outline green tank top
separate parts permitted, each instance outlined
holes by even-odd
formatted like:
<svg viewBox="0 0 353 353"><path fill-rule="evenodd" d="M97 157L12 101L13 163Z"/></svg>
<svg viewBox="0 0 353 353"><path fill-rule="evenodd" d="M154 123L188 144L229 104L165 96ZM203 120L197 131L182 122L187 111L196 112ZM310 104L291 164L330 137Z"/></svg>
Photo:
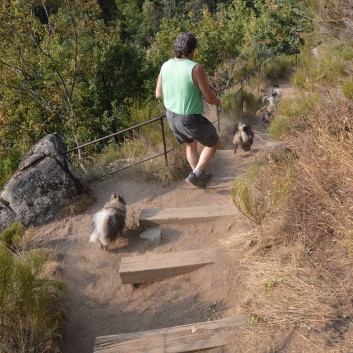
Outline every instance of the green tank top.
<svg viewBox="0 0 353 353"><path fill-rule="evenodd" d="M160 76L162 83L163 99L164 105L166 109L177 114L185 115L196 114L202 114L204 111L203 99L201 91L192 79L192 70L197 63L189 59L177 60L170 59L162 65Z"/></svg>

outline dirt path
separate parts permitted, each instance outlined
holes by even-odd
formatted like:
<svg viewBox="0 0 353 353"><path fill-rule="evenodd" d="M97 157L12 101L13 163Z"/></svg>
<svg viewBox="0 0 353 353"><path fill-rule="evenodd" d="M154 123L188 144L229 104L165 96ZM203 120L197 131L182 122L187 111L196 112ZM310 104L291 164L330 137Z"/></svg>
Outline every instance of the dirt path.
<svg viewBox="0 0 353 353"><path fill-rule="evenodd" d="M142 230L138 225L138 219L141 209L155 207L159 208L222 205L234 206L231 200L229 186L214 186L210 189L202 190L187 186L184 181L176 182L166 188L156 183L140 184L129 181L115 179L91 185L97 200L95 204L83 214L51 223L38 229L34 240L42 243L42 247L55 248L61 263L59 269L62 279L69 284L70 288L65 306L67 317L63 339L62 353L86 353L93 352L95 336L132 332L192 323L225 317L242 311L237 306L237 263L230 257L189 274L184 275L160 282L143 285L137 288L131 285L122 285L118 272L121 257L150 253L165 253L220 245L220 241L232 235L238 230L252 226L242 217L228 217L216 221L178 226L167 225L162 227L162 238L160 243L155 244L138 237ZM113 191L122 194L127 201L127 230L124 237L119 240L117 248L110 252L104 252L88 241L91 230L90 224L92 214L99 210L109 198ZM213 303L217 303L214 310L210 311Z"/></svg>
<svg viewBox="0 0 353 353"><path fill-rule="evenodd" d="M253 229L253 225L242 214L199 224L175 225L162 226L162 240L156 244L139 237L141 230L138 223L139 214L142 209L155 207L160 208L224 205L234 206L231 199L231 182L248 164L256 159L258 154L271 147L271 143L259 124L255 126L256 134L253 155L242 152L235 155L231 150L219 151L209 167L214 176L209 188L204 191L187 185L183 180L164 186L152 182L147 184L126 180L121 180L117 177L91 185L96 199L96 203L82 214L55 221L36 230L33 240L42 247L55 250L59 264L54 270L70 286L65 307L67 316L62 339L62 353L92 353L95 337L104 335L133 332L193 323L221 318L246 312L243 305L246 300L242 283L241 263L232 257L231 251L218 262L188 274L159 282L142 285L138 287L122 284L118 273L121 257L150 253L165 253L214 246L222 246L230 236ZM119 240L117 248L109 252L102 251L94 244L88 242L91 231L91 216L99 210L110 197L112 192L123 195L127 203L127 229L124 237ZM232 122L223 121L223 148L230 149Z"/></svg>

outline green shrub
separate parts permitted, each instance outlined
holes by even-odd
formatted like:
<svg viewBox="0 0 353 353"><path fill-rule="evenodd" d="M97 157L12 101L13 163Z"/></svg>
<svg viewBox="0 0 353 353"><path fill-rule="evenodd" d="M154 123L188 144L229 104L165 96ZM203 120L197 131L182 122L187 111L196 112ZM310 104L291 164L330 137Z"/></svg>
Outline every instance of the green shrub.
<svg viewBox="0 0 353 353"><path fill-rule="evenodd" d="M256 110L257 102L255 96L250 92L245 89L241 92L238 88L234 90L229 90L222 98L221 104L223 109L227 112L237 115L241 112L242 106L243 104L245 109L252 110L252 111Z"/></svg>
<svg viewBox="0 0 353 353"><path fill-rule="evenodd" d="M2 243L9 248L13 248L17 247L21 245L22 239L24 232L24 228L21 224L17 223L15 223L1 232L0 233L0 243Z"/></svg>
<svg viewBox="0 0 353 353"><path fill-rule="evenodd" d="M312 74L308 72L305 68L300 68L292 75L291 80L292 84L299 88L300 89L304 89L311 90L313 83Z"/></svg>
<svg viewBox="0 0 353 353"><path fill-rule="evenodd" d="M267 73L266 72L266 77L272 81L275 81L283 79L288 79L291 75L293 71L293 58L288 56L282 55L276 57L267 64L265 69Z"/></svg>
<svg viewBox="0 0 353 353"><path fill-rule="evenodd" d="M320 95L314 92L304 95L295 97L291 99L282 99L279 105L278 110L279 115L286 116L290 119L296 118L297 119L305 119L309 115L314 112L315 112L320 102Z"/></svg>
<svg viewBox="0 0 353 353"><path fill-rule="evenodd" d="M352 61L353 57L353 47L344 43L344 44L340 41L337 42L333 41L332 46L332 48L330 48L330 52L335 53L337 54L334 54L342 60L347 61Z"/></svg>
<svg viewBox="0 0 353 353"><path fill-rule="evenodd" d="M318 75L316 79L321 78L326 82L330 84L335 84L339 83L341 79L345 77L347 73L346 70L347 65L346 61L342 58L341 53L336 51L331 51L325 55L320 63Z"/></svg>
<svg viewBox="0 0 353 353"><path fill-rule="evenodd" d="M0 189L2 189L4 185L8 182L16 170L22 158L26 151L25 145L20 148L17 146L12 146L11 149L2 149L0 144L0 162L1 160L0 167ZM2 138L0 130L0 141Z"/></svg>
<svg viewBox="0 0 353 353"><path fill-rule="evenodd" d="M0 300L1 304L0 311L0 351L6 353L22 353L33 352L40 353L44 352L51 353L58 352L57 346L55 341L58 337L58 332L61 316L61 311L57 304L58 295L66 290L66 286L62 283L45 277L44 273L46 258L38 252L33 252L15 255L4 247L0 247Z"/></svg>
<svg viewBox="0 0 353 353"><path fill-rule="evenodd" d="M221 101L221 105L223 109L227 112L233 113L237 114L241 109L242 100L241 97L241 92L239 88L239 86L236 90L234 89L229 90L226 94L224 94Z"/></svg>
<svg viewBox="0 0 353 353"><path fill-rule="evenodd" d="M279 139L283 138L289 134L290 132L290 125L289 118L285 116L281 115L277 115L271 122L271 123L267 129L267 132L273 137L277 139Z"/></svg>
<svg viewBox="0 0 353 353"><path fill-rule="evenodd" d="M345 46L341 44L338 44L334 41L327 41L327 43L321 45L315 58L314 57L311 50L305 52L301 58L300 63L300 67L294 75L292 81L298 86L309 90L313 87L319 84L328 84L333 85L340 84L345 77L349 74L349 69L351 66L351 62L353 55L353 50L349 46Z"/></svg>

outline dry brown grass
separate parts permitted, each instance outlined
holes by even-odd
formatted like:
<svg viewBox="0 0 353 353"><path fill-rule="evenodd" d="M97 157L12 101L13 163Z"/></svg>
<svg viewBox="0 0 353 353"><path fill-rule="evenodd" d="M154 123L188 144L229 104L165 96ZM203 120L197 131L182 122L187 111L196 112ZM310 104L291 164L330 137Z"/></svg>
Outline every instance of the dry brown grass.
<svg viewBox="0 0 353 353"><path fill-rule="evenodd" d="M351 238L353 189L353 148L352 144L353 140L351 121L353 110L353 105L336 96L323 100L317 112L309 118L311 129L304 133L300 134L298 142L294 144L297 153L300 157L296 166L295 182L293 186L291 205L296 211L295 216L298 221L296 225L297 229L301 230L301 224L306 224L306 230L310 229L311 234L310 241L316 244L327 239L345 240L349 245Z"/></svg>
<svg viewBox="0 0 353 353"><path fill-rule="evenodd" d="M78 195L71 199L65 206L63 212L66 215L71 215L78 214L84 211L89 207L95 202L95 199L93 195L89 193L90 194L86 194Z"/></svg>
<svg viewBox="0 0 353 353"><path fill-rule="evenodd" d="M320 93L320 101L298 126L292 125L293 136L289 137L288 145L296 158L291 164L292 172L291 188L287 204L275 213L270 214L262 231L262 241L258 242L259 229L255 227L250 233L237 235L228 239L224 244L242 264L245 293L241 304L245 312L252 314L254 329L257 334L249 332L246 334L257 342L265 331L272 337L266 340L268 347L264 352L276 351L276 333L291 329L307 348L298 351L329 352L350 352L352 348L353 304L353 212L353 103L342 96L340 88L318 88ZM263 167L267 172L258 174L258 179L262 176L268 181L268 163ZM279 165L275 159L272 171L279 176Z"/></svg>
<svg viewBox="0 0 353 353"><path fill-rule="evenodd" d="M321 0L317 1L312 1L316 9L314 10L315 14L315 18L318 24L324 28L326 32L330 34L339 38L347 40L351 40L353 31L352 8L352 4L351 0L342 0L338 1L332 0Z"/></svg>

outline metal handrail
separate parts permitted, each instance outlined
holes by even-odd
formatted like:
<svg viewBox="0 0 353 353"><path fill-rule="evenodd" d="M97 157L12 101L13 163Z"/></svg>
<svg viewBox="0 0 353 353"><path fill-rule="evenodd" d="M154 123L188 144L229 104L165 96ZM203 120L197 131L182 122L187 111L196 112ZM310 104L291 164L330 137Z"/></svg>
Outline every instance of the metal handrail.
<svg viewBox="0 0 353 353"><path fill-rule="evenodd" d="M89 142L63 152L65 154L75 151L77 151L83 148L98 142L104 141L111 138L124 133L131 131L135 129L152 123L158 121L160 121L162 135L163 147L163 153L157 155L143 160L127 166L123 167L100 176L95 178L90 179L89 182L92 182L103 178L110 175L131 167L138 165L147 161L164 155L165 161L166 166L168 166L168 159L167 155L172 149L167 150L163 119L167 116L163 115L158 117L133 126L92 141Z"/></svg>
<svg viewBox="0 0 353 353"><path fill-rule="evenodd" d="M163 155L167 155L164 153L162 153L154 156L140 161L118 169L105 174L98 177L93 178L89 180L91 182L96 181L105 177L116 173L132 167L135 166L136 166L145 162L159 157ZM165 152L168 153L174 149L175 148L172 148Z"/></svg>
<svg viewBox="0 0 353 353"><path fill-rule="evenodd" d="M165 115L158 117L139 124L123 130L119 131L103 137L84 144L68 150L62 153L64 153L64 154L72 152L78 150L82 148L93 144L99 142L103 141L110 138L114 137L118 135L135 129L136 128L146 125L155 121L160 120L162 121L165 116Z"/></svg>

